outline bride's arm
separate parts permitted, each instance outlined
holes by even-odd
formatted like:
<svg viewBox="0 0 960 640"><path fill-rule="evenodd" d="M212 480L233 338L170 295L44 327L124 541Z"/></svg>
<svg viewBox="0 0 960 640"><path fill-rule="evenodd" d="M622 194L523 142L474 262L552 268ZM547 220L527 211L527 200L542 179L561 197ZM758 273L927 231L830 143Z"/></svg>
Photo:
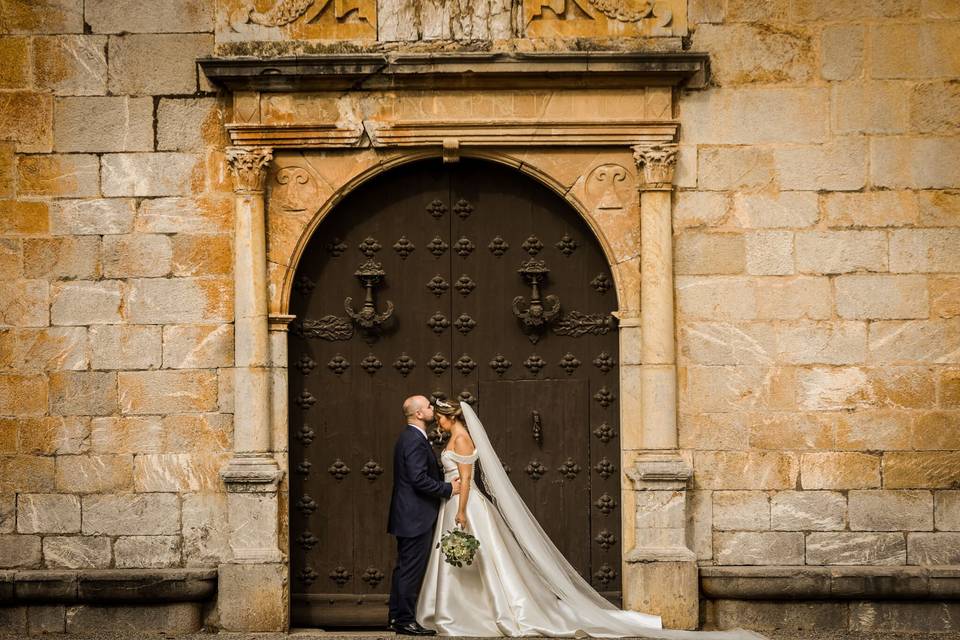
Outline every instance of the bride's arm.
<svg viewBox="0 0 960 640"><path fill-rule="evenodd" d="M472 474L473 474L473 464L464 464L458 462L458 469L461 482L461 488L459 500L458 511L455 520L461 527L466 528L467 524L466 517L466 510L469 497ZM463 437L454 443L454 452L460 455L469 455L473 453L473 445L467 438Z"/></svg>

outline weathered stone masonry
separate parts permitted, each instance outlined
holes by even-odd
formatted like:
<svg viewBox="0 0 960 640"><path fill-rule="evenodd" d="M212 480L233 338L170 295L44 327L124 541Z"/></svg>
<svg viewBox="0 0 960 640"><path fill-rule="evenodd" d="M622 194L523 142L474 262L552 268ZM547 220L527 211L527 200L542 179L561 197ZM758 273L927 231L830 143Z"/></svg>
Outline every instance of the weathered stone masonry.
<svg viewBox="0 0 960 640"><path fill-rule="evenodd" d="M591 223L611 261L620 302L624 574L627 605L663 613L670 624L834 629L954 631L960 611L951 565L960 564L960 54L960 8L952 1L694 0L654 4L565 1L495 0L464 4L399 1L307 2L176 0L160 3L96 0L9 0L0 6L0 438L0 627L36 632L98 630L124 624L146 629L281 629L287 623L285 366L288 278L311 231L341 196L366 177L414 157L472 155L510 164L555 188ZM247 68L270 68L265 59L332 53L386 56L380 66L435 72L425 54L468 52L466 66L533 65L521 52L561 53L580 49L615 52L604 63L595 58L578 89L523 87L395 87L383 74L351 94L327 75L287 69L273 79L207 78L196 59L250 57ZM633 73L629 90L603 74L638 52L690 60L690 51L709 55L709 83L667 66ZM619 212L596 208L595 168L617 166L626 173ZM299 192L276 181L279 171L303 165L313 172ZM672 178L648 173L675 165ZM268 597L246 598L256 584Z"/></svg>

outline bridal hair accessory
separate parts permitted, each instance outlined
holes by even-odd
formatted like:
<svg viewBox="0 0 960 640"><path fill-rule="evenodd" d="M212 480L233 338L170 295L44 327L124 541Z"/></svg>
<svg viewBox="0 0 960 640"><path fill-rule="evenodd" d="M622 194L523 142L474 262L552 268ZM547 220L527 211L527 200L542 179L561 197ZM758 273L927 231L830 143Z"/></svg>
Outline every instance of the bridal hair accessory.
<svg viewBox="0 0 960 640"><path fill-rule="evenodd" d="M458 527L443 534L440 541L436 546L440 549L447 563L457 567L472 564L480 544L476 537Z"/></svg>
<svg viewBox="0 0 960 640"><path fill-rule="evenodd" d="M453 409L454 407L450 404L442 400L436 399L433 405L438 406L447 409Z"/></svg>

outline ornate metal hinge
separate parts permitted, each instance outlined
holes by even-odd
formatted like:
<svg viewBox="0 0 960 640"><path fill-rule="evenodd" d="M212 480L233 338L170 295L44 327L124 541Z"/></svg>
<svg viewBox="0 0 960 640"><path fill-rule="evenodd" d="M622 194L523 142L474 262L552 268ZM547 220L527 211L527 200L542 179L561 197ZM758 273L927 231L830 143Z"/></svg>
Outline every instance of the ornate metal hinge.
<svg viewBox="0 0 960 640"><path fill-rule="evenodd" d="M522 311L521 307L525 302L522 296L515 297L513 303L513 310L515 315L521 323L531 342L536 344L544 328L557 317L560 311L560 299L554 295L548 295L541 301L539 286L541 282L546 280L549 270L542 259L531 258L523 263L517 271L531 287L530 301Z"/></svg>
<svg viewBox="0 0 960 640"><path fill-rule="evenodd" d="M353 310L353 297L347 297L344 302L345 311L363 335L367 342L375 341L383 323L392 316L394 308L393 302L387 301L386 311L377 312L373 298L373 290L382 280L386 275L379 263L373 260L369 260L360 266L354 275L360 280L366 290L364 304L359 312Z"/></svg>

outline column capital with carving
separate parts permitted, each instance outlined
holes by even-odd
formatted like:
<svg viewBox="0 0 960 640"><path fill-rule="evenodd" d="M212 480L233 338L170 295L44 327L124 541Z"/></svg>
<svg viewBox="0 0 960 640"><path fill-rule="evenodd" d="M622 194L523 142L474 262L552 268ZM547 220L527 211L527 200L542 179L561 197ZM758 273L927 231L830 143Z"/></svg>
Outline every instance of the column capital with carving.
<svg viewBox="0 0 960 640"><path fill-rule="evenodd" d="M233 146L226 149L226 159L234 180L234 191L239 194L255 194L263 192L267 173L267 167L273 158L273 150L269 147L253 147Z"/></svg>
<svg viewBox="0 0 960 640"><path fill-rule="evenodd" d="M640 190L671 190L678 151L678 145L674 143L655 143L657 144L637 145L633 146L634 158L642 177Z"/></svg>

